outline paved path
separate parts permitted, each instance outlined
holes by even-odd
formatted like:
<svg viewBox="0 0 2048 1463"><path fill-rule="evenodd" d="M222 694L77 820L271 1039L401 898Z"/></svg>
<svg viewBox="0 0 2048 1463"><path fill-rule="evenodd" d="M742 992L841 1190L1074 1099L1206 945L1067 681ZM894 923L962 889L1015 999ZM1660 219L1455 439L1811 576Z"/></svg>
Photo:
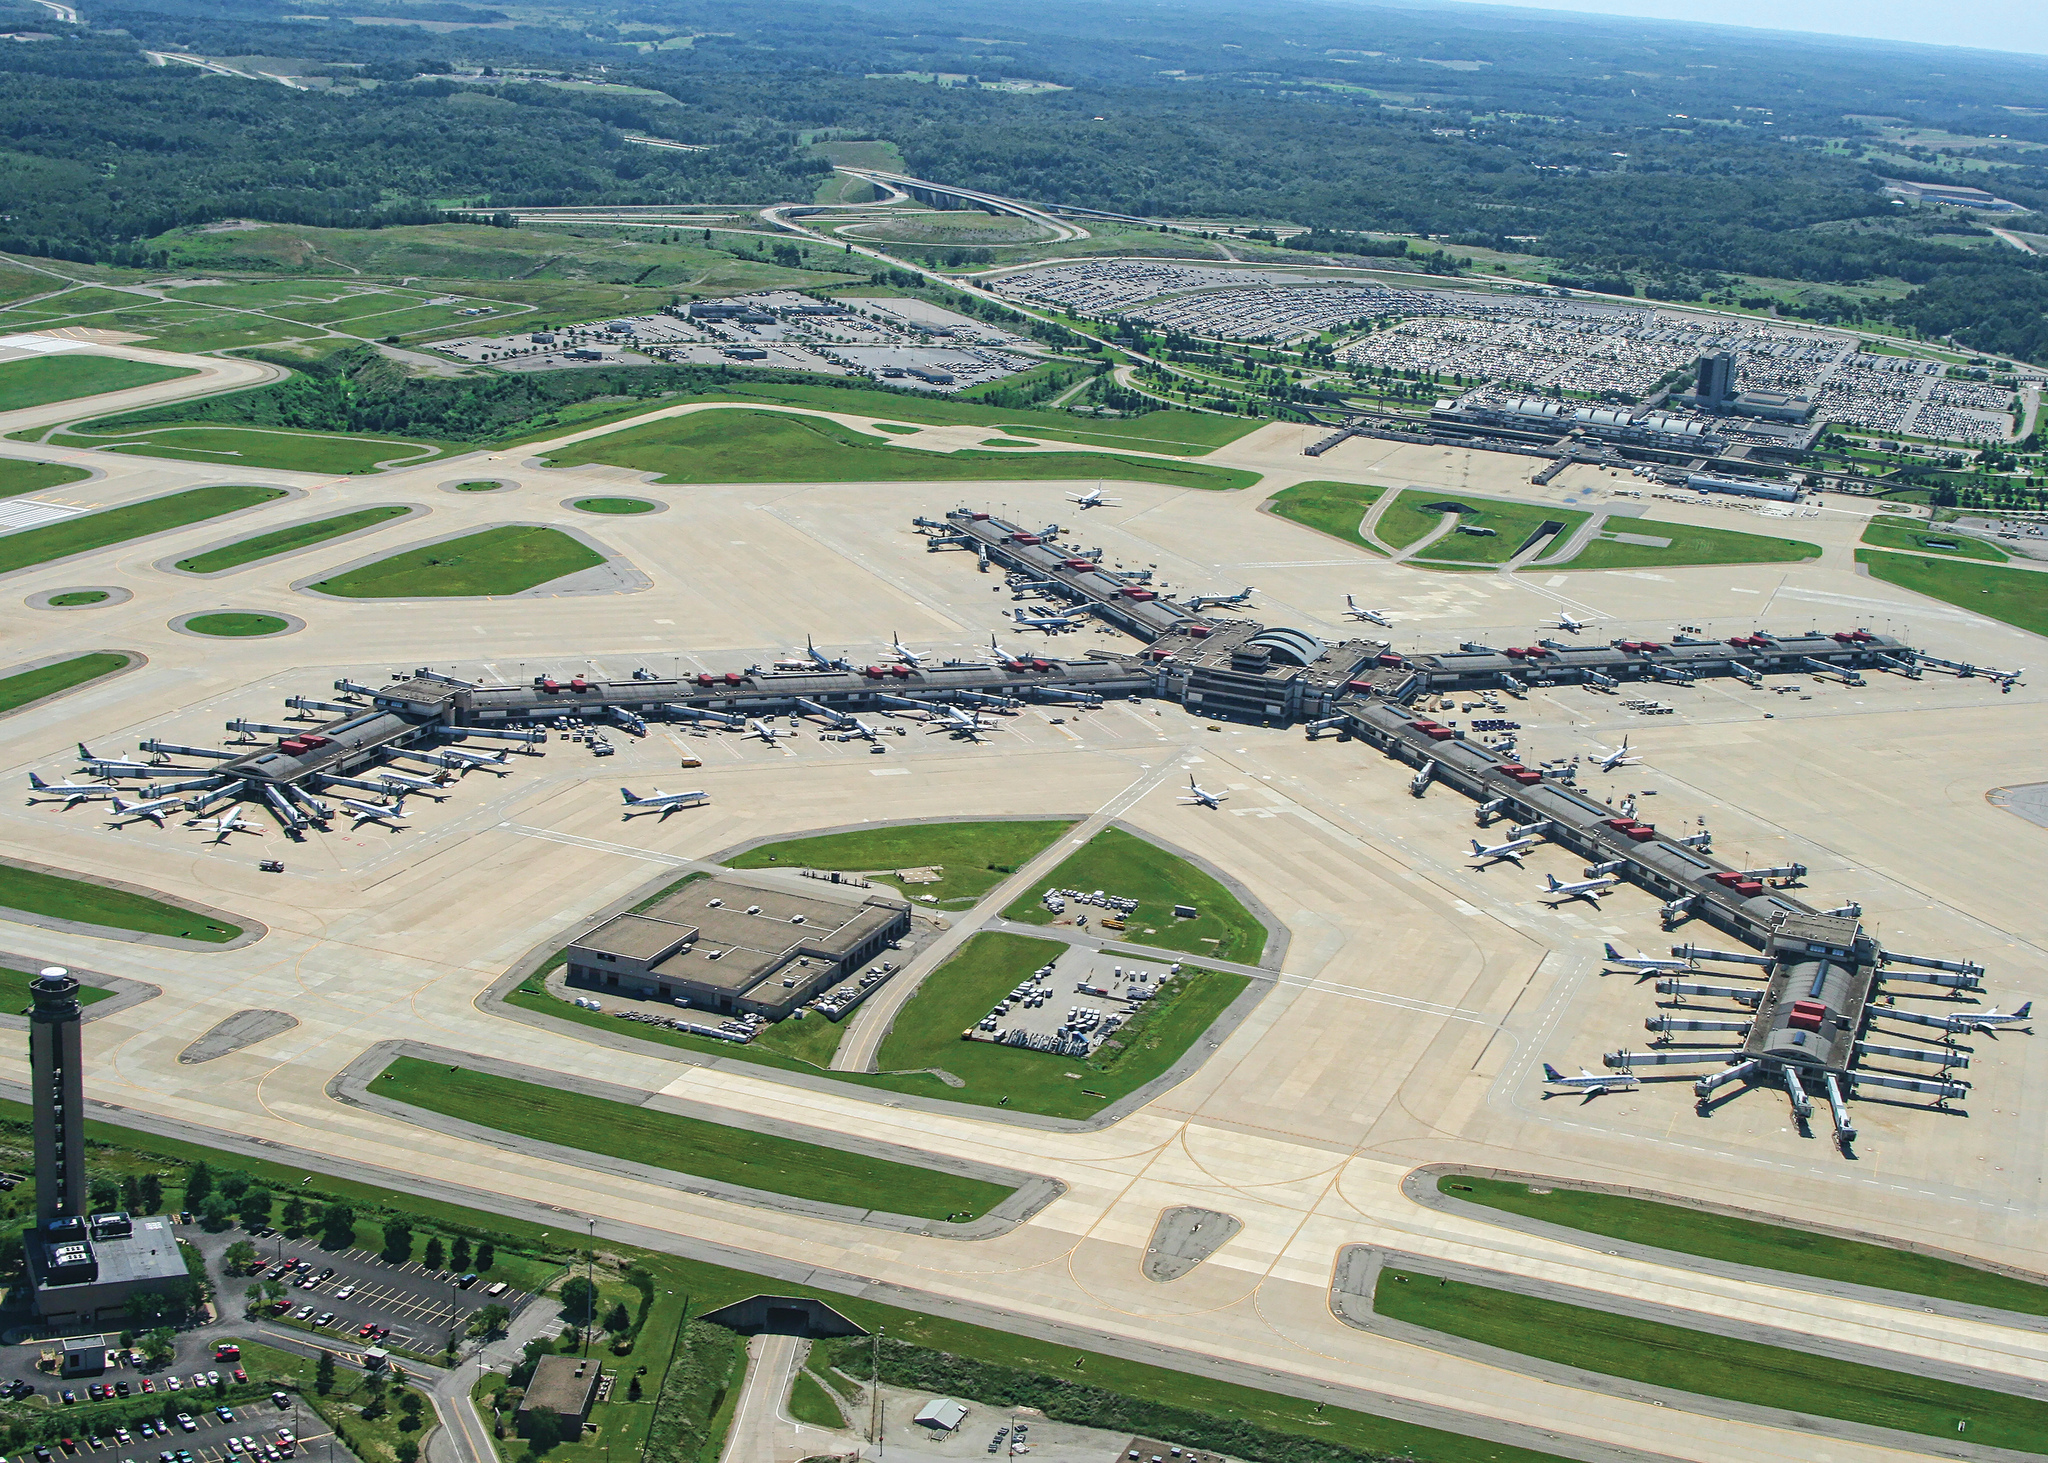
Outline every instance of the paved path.
<svg viewBox="0 0 2048 1463"><path fill-rule="evenodd" d="M847 1440L843 1433L798 1422L787 1411L787 1400L808 1343L791 1336L759 1335L748 1341L748 1366L744 1386L720 1463L794 1463L798 1459L843 1449Z"/></svg>

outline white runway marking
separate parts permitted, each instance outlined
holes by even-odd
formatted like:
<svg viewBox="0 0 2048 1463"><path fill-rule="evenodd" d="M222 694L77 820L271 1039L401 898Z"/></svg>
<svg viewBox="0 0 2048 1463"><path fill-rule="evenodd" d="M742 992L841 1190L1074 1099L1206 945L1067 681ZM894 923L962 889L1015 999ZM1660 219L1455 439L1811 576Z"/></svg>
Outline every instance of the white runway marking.
<svg viewBox="0 0 2048 1463"><path fill-rule="evenodd" d="M80 515L89 510L30 499L0 503L0 532L12 532Z"/></svg>

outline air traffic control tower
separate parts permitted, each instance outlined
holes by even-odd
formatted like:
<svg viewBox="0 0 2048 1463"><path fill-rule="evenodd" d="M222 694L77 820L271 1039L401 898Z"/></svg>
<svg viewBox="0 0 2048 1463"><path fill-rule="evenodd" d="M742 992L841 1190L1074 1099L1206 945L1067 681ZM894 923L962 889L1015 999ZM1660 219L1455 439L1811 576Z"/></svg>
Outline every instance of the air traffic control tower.
<svg viewBox="0 0 2048 1463"><path fill-rule="evenodd" d="M44 968L30 987L33 998L30 1035L37 1214L38 1227L47 1231L53 1220L82 1215L88 1194L85 1165L83 1072L78 981L62 966Z"/></svg>

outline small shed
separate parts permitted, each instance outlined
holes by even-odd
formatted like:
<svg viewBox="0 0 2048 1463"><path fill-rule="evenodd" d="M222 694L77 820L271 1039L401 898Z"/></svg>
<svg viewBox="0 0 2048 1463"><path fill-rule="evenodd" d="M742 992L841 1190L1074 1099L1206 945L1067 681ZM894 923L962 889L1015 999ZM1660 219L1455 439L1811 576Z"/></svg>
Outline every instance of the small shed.
<svg viewBox="0 0 2048 1463"><path fill-rule="evenodd" d="M923 1406L913 1419L916 1423L938 1431L950 1432L958 1428L970 1410L964 1403L948 1398L934 1398Z"/></svg>
<svg viewBox="0 0 2048 1463"><path fill-rule="evenodd" d="M108 1338L104 1335L82 1335L62 1339L61 1373L65 1378L102 1374L107 1367Z"/></svg>

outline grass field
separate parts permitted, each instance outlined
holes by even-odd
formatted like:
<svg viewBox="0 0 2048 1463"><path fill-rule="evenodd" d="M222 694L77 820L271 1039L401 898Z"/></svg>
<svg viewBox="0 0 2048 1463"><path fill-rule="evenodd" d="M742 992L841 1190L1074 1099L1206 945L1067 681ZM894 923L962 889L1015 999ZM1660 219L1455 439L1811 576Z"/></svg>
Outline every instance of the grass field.
<svg viewBox="0 0 2048 1463"><path fill-rule="evenodd" d="M603 556L567 534L545 527L508 525L411 550L344 573L310 586L321 593L350 598L389 598L504 595L515 594L603 563Z"/></svg>
<svg viewBox="0 0 2048 1463"><path fill-rule="evenodd" d="M467 493L487 492L501 490L507 486L505 482L494 480L472 480L453 485L455 491Z"/></svg>
<svg viewBox="0 0 2048 1463"><path fill-rule="evenodd" d="M2037 634L2048 635L2048 573L1858 548L1855 561L1867 567L1872 577Z"/></svg>
<svg viewBox="0 0 2048 1463"><path fill-rule="evenodd" d="M0 966L0 1009L18 1012L28 1007L32 1000L28 985L36 978L36 973ZM86 1006L112 997L113 991L81 983L77 995L79 1005Z"/></svg>
<svg viewBox="0 0 2048 1463"><path fill-rule="evenodd" d="M1329 481L1303 482L1278 492L1269 501L1270 510L1277 515L1329 535L1382 557L1386 552L1360 534L1361 521L1386 490L1381 487Z"/></svg>
<svg viewBox="0 0 2048 1463"><path fill-rule="evenodd" d="M48 602L50 606L59 608L78 607L105 602L111 597L108 591L85 589L52 595Z"/></svg>
<svg viewBox="0 0 2048 1463"><path fill-rule="evenodd" d="M263 636L274 634L289 628L288 622L278 616L252 612L218 612L195 616L185 621L182 627L193 634L229 638Z"/></svg>
<svg viewBox="0 0 2048 1463"><path fill-rule="evenodd" d="M122 669L130 664L130 657L117 653L97 652L65 660L36 670L20 673L0 680L0 712L10 711Z"/></svg>
<svg viewBox="0 0 2048 1463"><path fill-rule="evenodd" d="M1595 1310L1391 1269L1381 1271L1373 1307L1382 1316L1580 1369L1688 1392L1931 1436L1955 1438L1959 1421L1967 1421L1966 1441L1980 1447L2000 1447L2035 1453L2048 1452L2048 1402L2010 1395Z"/></svg>
<svg viewBox="0 0 2048 1463"><path fill-rule="evenodd" d="M79 352L73 352L0 363L0 412L19 409L127 389L198 374L196 370Z"/></svg>
<svg viewBox="0 0 2048 1463"><path fill-rule="evenodd" d="M1095 890L1139 901L1125 932L1099 931L1105 937L1159 949L1185 951L1254 965L1262 957L1268 932L1225 886L1184 860L1118 828L1105 828L1003 911L1008 920L1049 925L1056 917L1042 903L1043 892L1052 888ZM1176 919L1172 912L1175 905L1190 905L1201 911L1196 919Z"/></svg>
<svg viewBox="0 0 2048 1463"><path fill-rule="evenodd" d="M149 897L80 880L0 863L0 907L65 920L223 945L243 934L242 928Z"/></svg>
<svg viewBox="0 0 2048 1463"><path fill-rule="evenodd" d="M1668 547L1626 544L1607 539L1594 539L1561 568L1581 570L1658 566L1671 567L1699 565L1795 562L1820 557L1820 546L1795 539L1636 518L1608 518L1605 530L1670 539Z"/></svg>
<svg viewBox="0 0 2048 1463"><path fill-rule="evenodd" d="M788 1403L790 1415L800 1422L826 1429L845 1429L847 1423L837 1404L823 1386L806 1371L799 1371L795 1377Z"/></svg>
<svg viewBox="0 0 2048 1463"><path fill-rule="evenodd" d="M830 1063L845 1033L845 1026L814 1012L773 1023L749 1045L764 1052L772 1052L822 1071L829 1070Z"/></svg>
<svg viewBox="0 0 2048 1463"><path fill-rule="evenodd" d="M1082 453L1052 453L1022 457L973 450L941 454L904 448L823 418L735 409L669 418L570 444L546 461L551 468L601 463L660 473L668 483L1122 479L1217 490L1246 487L1257 481L1256 473L1163 461Z"/></svg>
<svg viewBox="0 0 2048 1463"><path fill-rule="evenodd" d="M404 506L381 506L330 517L312 520L268 533L247 538L177 562L177 568L194 573L215 573L302 548L408 514L411 510Z"/></svg>
<svg viewBox="0 0 2048 1463"><path fill-rule="evenodd" d="M632 515L655 511L656 505L645 500L619 497L594 497L574 501L572 506L581 511L597 514Z"/></svg>
<svg viewBox="0 0 2048 1463"><path fill-rule="evenodd" d="M0 458L0 498L7 498L83 480L92 476L88 470L71 466L12 458Z"/></svg>
<svg viewBox="0 0 2048 1463"><path fill-rule="evenodd" d="M876 880L908 896L936 895L939 906L965 908L993 888L1072 825L1071 820L1044 821L941 822L862 829L765 845L731 859L730 868L800 867L871 874L901 869L939 867L943 876L937 883L910 885L885 877Z"/></svg>
<svg viewBox="0 0 2048 1463"><path fill-rule="evenodd" d="M1867 525L1861 537L1863 543L1882 548L1901 549L1940 554L1952 557L2003 563L2011 557L2005 550L1982 540L1954 533L1944 533L1877 519ZM1930 540L1955 546L1938 548L1930 546Z"/></svg>
<svg viewBox="0 0 2048 1463"><path fill-rule="evenodd" d="M896 1090L984 1106L1001 1107L1065 1118L1085 1118L1165 1072L1247 986L1245 976L1186 968L1116 1036L1123 1045L1085 1060L960 1038L1026 976L1063 953L1063 943L1003 932L979 932L925 980L897 1017L877 1056L877 1066ZM956 1087L929 1073L936 1067L964 1083Z"/></svg>
<svg viewBox="0 0 2048 1463"><path fill-rule="evenodd" d="M2048 1315L2048 1287L1964 1265L1885 1246L1644 1200L1552 1186L1539 1193L1526 1184L1464 1176L1446 1176L1438 1180L1438 1190L1457 1198L1598 1235L1708 1258L1832 1280L1852 1277L1859 1284L2034 1315Z"/></svg>
<svg viewBox="0 0 2048 1463"><path fill-rule="evenodd" d="M1444 517L1422 505L1454 501L1473 511L1459 514L1459 527L1482 527L1494 530L1492 537L1478 537L1454 531L1437 540L1427 552L1427 560L1469 564L1501 564L1512 558L1530 534L1546 521L1562 522L1565 530L1548 545L1555 549L1590 516L1586 512L1429 489L1405 489L1381 517L1375 530L1379 539L1399 549L1421 541Z"/></svg>
<svg viewBox="0 0 2048 1463"><path fill-rule="evenodd" d="M88 427L52 437L56 445L97 448L125 455L138 455L259 468L355 475L377 471L377 463L399 459L407 466L436 456L443 450L436 444L407 440L211 425L144 427L129 431L90 432Z"/></svg>
<svg viewBox="0 0 2048 1463"><path fill-rule="evenodd" d="M510 1133L780 1195L941 1220L958 1213L983 1214L1013 1192L1001 1185L581 1094L399 1056L369 1086L378 1095Z"/></svg>
<svg viewBox="0 0 2048 1463"><path fill-rule="evenodd" d="M284 489L250 486L214 486L187 490L0 536L0 573L10 572L159 532L192 524L286 496Z"/></svg>

